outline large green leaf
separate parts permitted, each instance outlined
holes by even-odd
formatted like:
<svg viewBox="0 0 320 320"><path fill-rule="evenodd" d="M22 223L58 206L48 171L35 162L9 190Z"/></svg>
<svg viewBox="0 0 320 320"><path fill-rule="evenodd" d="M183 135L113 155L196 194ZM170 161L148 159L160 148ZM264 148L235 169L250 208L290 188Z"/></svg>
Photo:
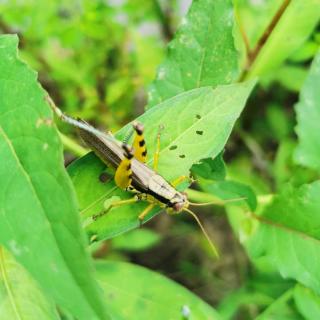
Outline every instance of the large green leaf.
<svg viewBox="0 0 320 320"><path fill-rule="evenodd" d="M262 46L254 62L249 71L248 78L259 76L275 69L296 50L302 45L309 36L317 24L320 18L320 0L293 0L295 1L290 1L277 24L271 29L266 42ZM281 5L279 2L279 9Z"/></svg>
<svg viewBox="0 0 320 320"><path fill-rule="evenodd" d="M98 277L101 285L103 287L108 307L115 319L124 319L136 320L145 319L162 320L205 319L211 320L220 319L218 313L211 307L188 290L159 274L138 266L132 264L120 262L105 262L97 264Z"/></svg>
<svg viewBox="0 0 320 320"><path fill-rule="evenodd" d="M89 259L84 247L85 243L78 219L75 197L72 186L63 166L62 147L56 130L52 123L52 113L45 101L46 94L36 81L36 74L17 58L18 39L14 36L0 36L0 156L1 160L0 173L0 242L13 253L18 262L22 264L41 285L44 290L63 308L67 309L79 319L98 319L105 318L98 291L93 279Z"/></svg>
<svg viewBox="0 0 320 320"><path fill-rule="evenodd" d="M232 33L234 21L232 5L232 1L228 0L199 0L193 2L189 11L168 47L167 57L158 69L156 80L152 84L149 90L149 107L157 104L180 93L199 87L210 86L214 87L218 85L231 83L237 76L238 68L237 64L238 56L234 46L234 42Z"/></svg>
<svg viewBox="0 0 320 320"><path fill-rule="evenodd" d="M320 129L319 131L320 118L320 51L313 61L309 74L300 94L300 100L298 104L296 104L295 108L297 115L297 120L298 124L296 130L299 140L298 146L296 150L295 157L296 162L306 166L320 171Z"/></svg>
<svg viewBox="0 0 320 320"><path fill-rule="evenodd" d="M192 166L191 171L193 176L197 177L201 177L205 179L216 180L216 181L223 180L226 178L226 169L222 153L220 153L217 157L213 158L202 159L200 162Z"/></svg>
<svg viewBox="0 0 320 320"><path fill-rule="evenodd" d="M301 285L297 285L295 288L294 293L294 297L295 303L297 307L300 312L304 317L304 319L309 320L313 320L318 319L320 312L320 296L315 294L312 290Z"/></svg>
<svg viewBox="0 0 320 320"><path fill-rule="evenodd" d="M224 146L234 124L245 104L247 98L253 86L253 82L224 86L220 86L215 89L207 87L192 90L170 99L154 107L137 119L145 125L145 133L149 155L153 155L155 151L155 142L159 125L163 125L160 154L159 173L170 181L182 175L188 175L190 167L202 158L213 157L219 154ZM78 194L81 211L88 233L95 238L109 238L120 233L138 226L139 222L137 217L146 204L139 204L114 208L106 215L96 221L92 220L91 216L102 210L105 199L115 196L125 198L132 195L117 189L112 179L106 183L99 182L99 176L106 168L93 154L89 154L69 167L69 171ZM118 139L123 138L131 127L130 123L117 134ZM152 165L153 159L149 159L148 164Z"/></svg>
<svg viewBox="0 0 320 320"><path fill-rule="evenodd" d="M0 319L35 320L33 319L52 320L52 319L56 320L60 319L54 304L49 302L46 298L36 282L28 273L13 257L8 251L1 247L0 248Z"/></svg>
<svg viewBox="0 0 320 320"><path fill-rule="evenodd" d="M258 224L242 230L242 239L247 239L246 246L251 257L256 261L263 261L278 270L284 278L292 278L312 289L319 294L320 292L320 275L319 273L320 263L320 201L319 197L320 191L320 180L309 185L304 185L297 189L290 186L284 187L281 194L275 197L273 203L266 207L262 214L254 216L254 220L258 222Z"/></svg>

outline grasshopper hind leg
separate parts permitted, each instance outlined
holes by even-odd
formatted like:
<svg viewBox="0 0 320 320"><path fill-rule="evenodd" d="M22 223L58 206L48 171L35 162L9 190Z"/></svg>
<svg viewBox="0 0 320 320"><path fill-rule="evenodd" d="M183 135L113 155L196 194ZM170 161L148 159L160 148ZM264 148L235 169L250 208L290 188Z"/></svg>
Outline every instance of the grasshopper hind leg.
<svg viewBox="0 0 320 320"><path fill-rule="evenodd" d="M125 144L123 144L122 147L124 151L124 157L116 170L115 177L114 177L116 185L120 188L125 190L131 186L132 178L132 176L131 161L133 157L133 153L132 148Z"/></svg>
<svg viewBox="0 0 320 320"><path fill-rule="evenodd" d="M135 158L141 162L145 163L147 158L147 150L145 141L143 133L144 132L144 128L142 124L137 122L135 122L134 124L133 122L133 127L136 133L135 136L133 143L134 155Z"/></svg>

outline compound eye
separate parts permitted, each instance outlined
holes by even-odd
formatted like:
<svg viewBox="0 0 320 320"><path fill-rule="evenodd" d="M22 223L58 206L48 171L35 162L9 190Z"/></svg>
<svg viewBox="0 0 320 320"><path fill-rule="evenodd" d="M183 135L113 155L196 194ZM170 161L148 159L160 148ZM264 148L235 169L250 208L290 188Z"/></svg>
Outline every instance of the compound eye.
<svg viewBox="0 0 320 320"><path fill-rule="evenodd" d="M174 204L172 208L177 212L181 211L182 210L184 205L182 204L184 203L180 203L178 202Z"/></svg>

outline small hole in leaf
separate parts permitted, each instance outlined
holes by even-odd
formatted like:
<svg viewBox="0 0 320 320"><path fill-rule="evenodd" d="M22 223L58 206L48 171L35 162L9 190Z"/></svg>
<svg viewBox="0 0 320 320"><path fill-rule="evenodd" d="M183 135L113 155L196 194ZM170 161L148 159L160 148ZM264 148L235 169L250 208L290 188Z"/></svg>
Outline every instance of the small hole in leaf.
<svg viewBox="0 0 320 320"><path fill-rule="evenodd" d="M201 115L197 114L196 113L196 118L199 119L201 119Z"/></svg>
<svg viewBox="0 0 320 320"><path fill-rule="evenodd" d="M201 135L203 135L203 131L199 130L198 131L197 129L196 134Z"/></svg>
<svg viewBox="0 0 320 320"><path fill-rule="evenodd" d="M90 243L97 242L98 240L98 236L95 234L91 236L90 239Z"/></svg>
<svg viewBox="0 0 320 320"><path fill-rule="evenodd" d="M183 154L178 156L181 158L185 158L185 155Z"/></svg>
<svg viewBox="0 0 320 320"><path fill-rule="evenodd" d="M99 176L99 180L101 183L105 183L109 180L110 180L111 177L105 172L102 172Z"/></svg>
<svg viewBox="0 0 320 320"><path fill-rule="evenodd" d="M170 146L169 149L169 150L173 150L177 149L177 145L172 145L174 146Z"/></svg>

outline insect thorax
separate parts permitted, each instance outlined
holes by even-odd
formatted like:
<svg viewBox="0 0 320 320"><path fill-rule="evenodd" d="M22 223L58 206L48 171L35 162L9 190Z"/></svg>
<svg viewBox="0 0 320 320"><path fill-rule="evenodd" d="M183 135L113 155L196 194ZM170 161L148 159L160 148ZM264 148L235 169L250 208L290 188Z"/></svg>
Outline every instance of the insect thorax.
<svg viewBox="0 0 320 320"><path fill-rule="evenodd" d="M140 191L134 188L128 191L136 193L139 199L150 203L154 203L158 204L161 208L171 208L175 211L181 211L183 207L187 206L187 198L185 194L179 192L165 180L162 176L156 174L149 178L148 189L146 190L142 190Z"/></svg>

